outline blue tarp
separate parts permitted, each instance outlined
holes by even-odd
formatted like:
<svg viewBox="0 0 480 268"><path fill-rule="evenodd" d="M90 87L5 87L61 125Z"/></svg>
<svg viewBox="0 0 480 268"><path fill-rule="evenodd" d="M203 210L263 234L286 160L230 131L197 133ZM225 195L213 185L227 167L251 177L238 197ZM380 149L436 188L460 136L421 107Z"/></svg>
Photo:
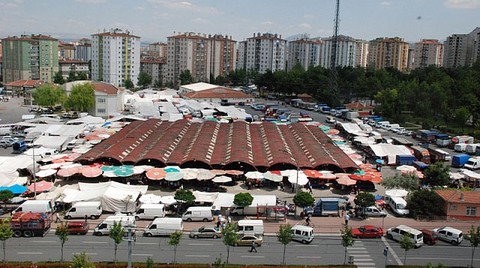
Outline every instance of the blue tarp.
<svg viewBox="0 0 480 268"><path fill-rule="evenodd" d="M14 194L21 194L27 191L27 187L22 185L14 184L14 185L7 187L0 187L0 191L5 190L9 190Z"/></svg>

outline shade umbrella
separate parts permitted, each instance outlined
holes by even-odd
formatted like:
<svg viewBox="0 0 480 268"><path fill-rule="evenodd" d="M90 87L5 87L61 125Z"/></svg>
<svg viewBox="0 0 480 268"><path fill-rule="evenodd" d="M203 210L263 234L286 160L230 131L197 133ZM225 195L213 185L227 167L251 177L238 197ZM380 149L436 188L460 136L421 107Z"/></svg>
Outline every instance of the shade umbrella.
<svg viewBox="0 0 480 268"><path fill-rule="evenodd" d="M246 173L245 172L245 177L249 179L263 179L264 177L263 173L256 171L250 171Z"/></svg>
<svg viewBox="0 0 480 268"><path fill-rule="evenodd" d="M289 175L288 181L293 184L296 184L302 186L306 185L309 181L307 177L303 172L299 171L300 172L293 173Z"/></svg>
<svg viewBox="0 0 480 268"><path fill-rule="evenodd" d="M380 176L375 176L373 177L369 180L373 183L376 183L377 184L382 182L383 180L384 179Z"/></svg>
<svg viewBox="0 0 480 268"><path fill-rule="evenodd" d="M41 166L40 165L40 170L55 169L57 169L61 167L62 165L58 163L51 163L53 164L49 164Z"/></svg>
<svg viewBox="0 0 480 268"><path fill-rule="evenodd" d="M326 133L326 134L331 135L336 135L340 133L341 132L337 129L329 129Z"/></svg>
<svg viewBox="0 0 480 268"><path fill-rule="evenodd" d="M275 174L270 172L266 172L265 174L264 172L264 178L271 181L276 182L281 182L283 180L283 176Z"/></svg>
<svg viewBox="0 0 480 268"><path fill-rule="evenodd" d="M342 176L336 180L338 184L347 186L351 186L356 184L356 181L351 179L347 176Z"/></svg>
<svg viewBox="0 0 480 268"><path fill-rule="evenodd" d="M303 170L304 174L308 177L313 178L320 178L322 175L323 174L316 170Z"/></svg>
<svg viewBox="0 0 480 268"><path fill-rule="evenodd" d="M225 170L225 174L238 176L239 175L243 175L244 173L243 171L237 170Z"/></svg>
<svg viewBox="0 0 480 268"><path fill-rule="evenodd" d="M332 173L325 173L321 172L321 176L320 179L331 180L337 179L336 175Z"/></svg>
<svg viewBox="0 0 480 268"><path fill-rule="evenodd" d="M102 175L103 171L98 167L85 166L81 168L81 174L85 177L90 178L94 178L99 176Z"/></svg>
<svg viewBox="0 0 480 268"><path fill-rule="evenodd" d="M102 175L104 176L102 177L115 178L118 176L113 172L115 171L112 170L108 171L104 171Z"/></svg>
<svg viewBox="0 0 480 268"><path fill-rule="evenodd" d="M151 180L161 180L165 178L166 174L166 173L163 168L155 168L148 170L146 173L146 177Z"/></svg>
<svg viewBox="0 0 480 268"><path fill-rule="evenodd" d="M76 167L72 167L74 168L62 169L58 170L57 172L57 176L65 177L70 177L80 172L80 168Z"/></svg>
<svg viewBox="0 0 480 268"><path fill-rule="evenodd" d="M175 172L179 172L181 171L180 167L176 166L168 166L164 168L164 171L168 173Z"/></svg>
<svg viewBox="0 0 480 268"><path fill-rule="evenodd" d="M140 167L134 166L132 170L133 170L133 173L134 175L138 175L144 173L145 171L144 169Z"/></svg>
<svg viewBox="0 0 480 268"><path fill-rule="evenodd" d="M222 176L218 176L214 178L213 179L212 181L216 183L225 183L233 181L231 180L233 179L227 176L221 175Z"/></svg>
<svg viewBox="0 0 480 268"><path fill-rule="evenodd" d="M101 167L102 171L106 172L107 171L112 171L116 170L116 167L115 166L111 166L105 165Z"/></svg>
<svg viewBox="0 0 480 268"><path fill-rule="evenodd" d="M113 171L115 175L117 175L119 177L126 177L130 176L134 174L134 172L133 168L121 166L119 167L118 167Z"/></svg>
<svg viewBox="0 0 480 268"><path fill-rule="evenodd" d="M350 174L349 177L350 178L357 181L368 181L371 179L368 176L364 175L354 174Z"/></svg>
<svg viewBox="0 0 480 268"><path fill-rule="evenodd" d="M17 184L12 185L7 187L4 187L6 186L0 187L0 191L7 190L11 191L14 194L22 194L29 189L25 186Z"/></svg>
<svg viewBox="0 0 480 268"><path fill-rule="evenodd" d="M173 182L178 181L182 179L183 179L183 173L179 172L167 172L165 179L167 181Z"/></svg>
<svg viewBox="0 0 480 268"><path fill-rule="evenodd" d="M40 182L32 183L32 184L28 186L28 190L32 192L36 191L37 193L39 192L43 192L48 191L52 188L54 184L53 182L43 181L38 181Z"/></svg>
<svg viewBox="0 0 480 268"><path fill-rule="evenodd" d="M47 170L42 170L36 173L35 175L40 178L47 177L53 175L57 172L55 169L45 169Z"/></svg>
<svg viewBox="0 0 480 268"><path fill-rule="evenodd" d="M82 165L78 163L71 163L73 164L64 165L59 168L62 169L67 169L77 167L82 167Z"/></svg>
<svg viewBox="0 0 480 268"><path fill-rule="evenodd" d="M385 193L385 195L393 197L405 197L408 193L409 192L403 189L390 189L392 190L387 190Z"/></svg>
<svg viewBox="0 0 480 268"><path fill-rule="evenodd" d="M138 165L140 166L136 166L134 167L141 168L145 171L147 171L154 168L154 166L148 165Z"/></svg>
<svg viewBox="0 0 480 268"><path fill-rule="evenodd" d="M225 175L226 173L226 171L225 170L217 169L212 169L211 172L212 172L216 175ZM184 171L183 169L182 172Z"/></svg>
<svg viewBox="0 0 480 268"><path fill-rule="evenodd" d="M9 203L15 204L20 203L25 201L25 198L17 196L12 198L9 201Z"/></svg>
<svg viewBox="0 0 480 268"><path fill-rule="evenodd" d="M412 171L416 171L416 168L414 166L404 165L400 165L402 166L398 166L397 165L396 170L401 171L405 171L407 172Z"/></svg>
<svg viewBox="0 0 480 268"><path fill-rule="evenodd" d="M177 203L177 202L174 197L175 196L163 196L162 198L161 196L160 202L163 204L168 205L172 205Z"/></svg>
<svg viewBox="0 0 480 268"><path fill-rule="evenodd" d="M197 179L198 173L199 175L199 171L198 169L190 168L185 168L187 169L182 169L182 172L184 175L183 179L186 180L192 180Z"/></svg>
<svg viewBox="0 0 480 268"><path fill-rule="evenodd" d="M197 176L197 180L201 181L210 180L214 178L215 176L215 174L209 170L201 169L200 169L198 174Z"/></svg>

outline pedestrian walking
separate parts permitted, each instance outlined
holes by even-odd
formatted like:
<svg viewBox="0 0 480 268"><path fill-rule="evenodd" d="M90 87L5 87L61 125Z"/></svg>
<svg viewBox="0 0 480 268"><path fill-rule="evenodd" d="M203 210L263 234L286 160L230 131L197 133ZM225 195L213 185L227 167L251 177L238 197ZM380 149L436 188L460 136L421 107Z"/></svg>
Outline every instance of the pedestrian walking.
<svg viewBox="0 0 480 268"><path fill-rule="evenodd" d="M56 216L55 223L61 222L59 223L63 222L62 221L59 213L57 211Z"/></svg>
<svg viewBox="0 0 480 268"><path fill-rule="evenodd" d="M255 241L252 241L252 246L251 244L250 252L254 252L257 253L256 245Z"/></svg>
<svg viewBox="0 0 480 268"><path fill-rule="evenodd" d="M311 185L309 181L308 185L308 189L310 194L313 195L313 190Z"/></svg>
<svg viewBox="0 0 480 268"><path fill-rule="evenodd" d="M350 218L350 217L349 213L345 213L344 218L345 225L348 225Z"/></svg>
<svg viewBox="0 0 480 268"><path fill-rule="evenodd" d="M230 215L228 215L227 218L227 222L228 224L232 223L232 219Z"/></svg>
<svg viewBox="0 0 480 268"><path fill-rule="evenodd" d="M310 219L310 215L307 215L307 217L305 221L306 221L306 226L310 226L311 220Z"/></svg>

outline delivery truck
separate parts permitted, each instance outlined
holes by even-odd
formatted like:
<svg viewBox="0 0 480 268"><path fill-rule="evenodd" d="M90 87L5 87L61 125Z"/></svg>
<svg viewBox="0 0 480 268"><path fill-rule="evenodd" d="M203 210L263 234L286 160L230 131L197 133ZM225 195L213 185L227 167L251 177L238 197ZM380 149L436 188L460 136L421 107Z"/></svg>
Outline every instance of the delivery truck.
<svg viewBox="0 0 480 268"><path fill-rule="evenodd" d="M51 215L43 213L31 212L18 212L13 215L10 223L13 233L13 237L25 237L44 236L49 230L51 226Z"/></svg>
<svg viewBox="0 0 480 268"><path fill-rule="evenodd" d="M163 204L142 204L138 209L135 214L135 217L137 220L142 219L150 219L161 218L165 216L165 205Z"/></svg>
<svg viewBox="0 0 480 268"><path fill-rule="evenodd" d="M168 236L177 231L183 231L183 222L181 218L155 218L144 230L144 231L143 235L148 237L157 236Z"/></svg>
<svg viewBox="0 0 480 268"><path fill-rule="evenodd" d="M18 212L25 212L46 213L52 213L53 209L52 202L51 200L28 200L23 203L16 209L11 213L14 214Z"/></svg>
<svg viewBox="0 0 480 268"><path fill-rule="evenodd" d="M314 216L338 216L339 214L339 205L340 199L338 198L330 198L326 197L328 198L321 198L317 201L313 207L306 207L303 211L305 215Z"/></svg>
<svg viewBox="0 0 480 268"><path fill-rule="evenodd" d="M464 165L464 167L471 170L475 170L480 169L480 157L472 157L468 159L468 160Z"/></svg>
<svg viewBox="0 0 480 268"><path fill-rule="evenodd" d="M459 154L452 156L452 167L460 168L464 166L471 157L470 155L466 154Z"/></svg>
<svg viewBox="0 0 480 268"><path fill-rule="evenodd" d="M115 223L120 223L123 228L127 231L127 230L124 228L128 226L132 227L132 232L135 233L135 229L136 223L135 217L133 216L122 214L118 214L116 215L110 216L96 226L94 230L93 234L99 236L105 235L109 235L110 231L113 227Z"/></svg>
<svg viewBox="0 0 480 268"><path fill-rule="evenodd" d="M66 219L77 218L83 218L88 217L92 219L98 219L101 215L103 211L102 209L101 202L99 201L90 201L88 202L78 202L74 204L73 205L65 214L64 218Z"/></svg>

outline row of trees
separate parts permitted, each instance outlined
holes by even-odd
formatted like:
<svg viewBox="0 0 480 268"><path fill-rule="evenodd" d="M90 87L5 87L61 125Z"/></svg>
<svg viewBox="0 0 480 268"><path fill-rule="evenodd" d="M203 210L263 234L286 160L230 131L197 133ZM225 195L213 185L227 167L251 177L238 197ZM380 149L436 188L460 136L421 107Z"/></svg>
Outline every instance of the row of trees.
<svg viewBox="0 0 480 268"><path fill-rule="evenodd" d="M33 93L33 97L37 105L48 107L54 107L60 105L68 109L82 112L86 112L95 105L94 94L94 89L92 83L85 83L83 84L75 85L73 86L69 96L67 96L64 90L58 86L50 84L44 84L35 89Z"/></svg>

